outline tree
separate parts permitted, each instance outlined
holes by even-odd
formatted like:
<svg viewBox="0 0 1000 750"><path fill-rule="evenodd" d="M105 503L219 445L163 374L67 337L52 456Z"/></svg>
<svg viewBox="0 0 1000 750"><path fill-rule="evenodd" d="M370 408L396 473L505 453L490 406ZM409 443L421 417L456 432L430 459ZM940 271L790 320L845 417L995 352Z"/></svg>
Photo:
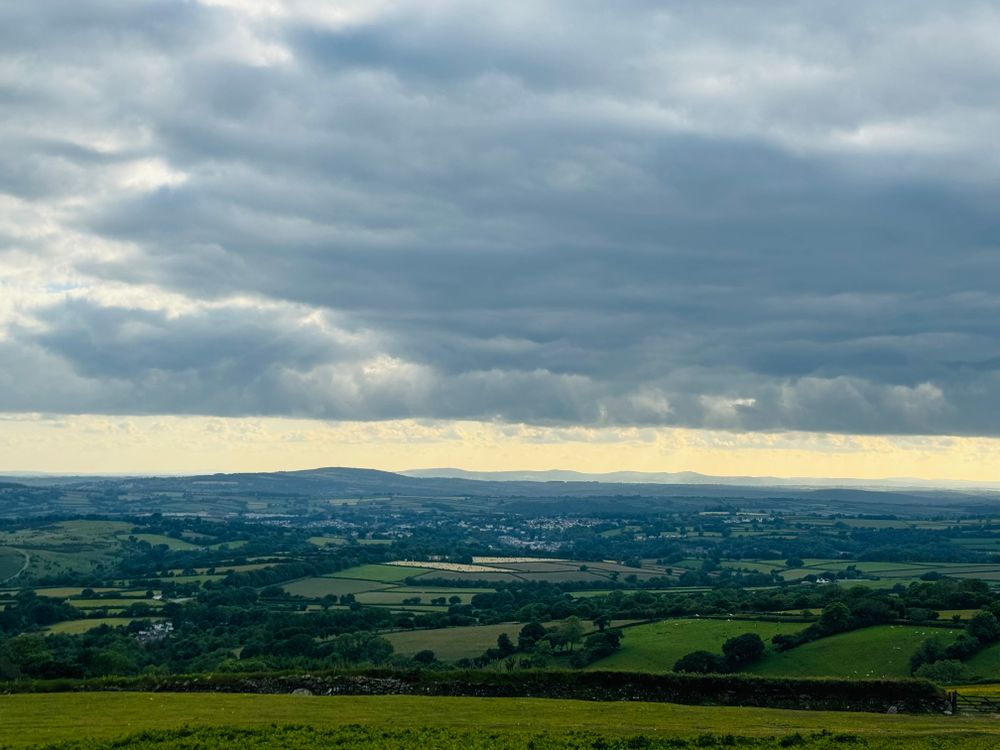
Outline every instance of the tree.
<svg viewBox="0 0 1000 750"><path fill-rule="evenodd" d="M602 613L593 619L594 626L598 629L596 630L603 632L608 626L611 622L611 618L607 615Z"/></svg>
<svg viewBox="0 0 1000 750"><path fill-rule="evenodd" d="M585 638L583 647L580 653L580 667L592 662L610 655L618 650L623 635L621 629L611 629L591 634Z"/></svg>
<svg viewBox="0 0 1000 750"><path fill-rule="evenodd" d="M970 637L975 638L983 644L989 644L1000 640L1000 621L989 611L983 610L973 617L966 626L966 631Z"/></svg>
<svg viewBox="0 0 1000 750"><path fill-rule="evenodd" d="M720 656L704 650L697 650L686 655L676 662L673 668L675 672L708 673L720 673L726 671L726 665L723 658Z"/></svg>
<svg viewBox="0 0 1000 750"><path fill-rule="evenodd" d="M915 675L942 684L954 684L966 681L970 678L969 671L963 663L957 660L946 659L922 665L915 671Z"/></svg>
<svg viewBox="0 0 1000 750"><path fill-rule="evenodd" d="M507 633L501 633L497 639L497 647L502 657L508 656L517 650Z"/></svg>
<svg viewBox="0 0 1000 750"><path fill-rule="evenodd" d="M961 633L947 648L945 654L948 659L963 660L977 653L983 647L978 639L965 633Z"/></svg>
<svg viewBox="0 0 1000 750"><path fill-rule="evenodd" d="M725 642L722 649L728 667L732 670L737 670L760 659L764 655L765 645L757 633L746 633L730 639Z"/></svg>
<svg viewBox="0 0 1000 750"><path fill-rule="evenodd" d="M914 674L923 666L932 664L945 658L946 652L946 646L940 638L935 636L924 640L911 656L909 661L910 673Z"/></svg>
<svg viewBox="0 0 1000 750"><path fill-rule="evenodd" d="M546 636L546 630L544 626L537 622L532 621L523 626L518 636L518 648L523 651L531 651L538 642Z"/></svg>
<svg viewBox="0 0 1000 750"><path fill-rule="evenodd" d="M574 615L566 619L557 632L569 646L571 652L574 645L582 639L584 629L580 618Z"/></svg>
<svg viewBox="0 0 1000 750"><path fill-rule="evenodd" d="M851 624L851 613L849 608L842 602L835 602L824 607L818 624L822 631L829 634L845 631L849 629Z"/></svg>
<svg viewBox="0 0 1000 750"><path fill-rule="evenodd" d="M551 642L547 640L540 640L535 646L532 651L531 663L533 667L540 668L547 666L553 655L553 648Z"/></svg>
<svg viewBox="0 0 1000 750"><path fill-rule="evenodd" d="M413 656L413 660L422 664L429 665L436 661L436 656L432 650L425 649L418 652Z"/></svg>

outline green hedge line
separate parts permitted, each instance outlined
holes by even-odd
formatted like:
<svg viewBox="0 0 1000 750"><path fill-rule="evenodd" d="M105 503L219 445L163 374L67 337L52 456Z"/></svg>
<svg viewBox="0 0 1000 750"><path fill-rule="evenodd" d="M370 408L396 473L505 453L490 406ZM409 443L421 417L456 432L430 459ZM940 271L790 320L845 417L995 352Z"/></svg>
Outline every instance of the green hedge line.
<svg viewBox="0 0 1000 750"><path fill-rule="evenodd" d="M926 680L852 680L797 678L772 678L738 675L651 674L619 672L521 671L506 673L484 671L372 670L315 673L221 674L178 676L24 681L5 683L6 692L47 692L119 690L153 692L233 692L279 694L306 691L318 695L366 695L405 694L447 696L564 698L581 700L670 702L683 704L747 706L816 710L929 713L945 711L947 704L945 692Z"/></svg>

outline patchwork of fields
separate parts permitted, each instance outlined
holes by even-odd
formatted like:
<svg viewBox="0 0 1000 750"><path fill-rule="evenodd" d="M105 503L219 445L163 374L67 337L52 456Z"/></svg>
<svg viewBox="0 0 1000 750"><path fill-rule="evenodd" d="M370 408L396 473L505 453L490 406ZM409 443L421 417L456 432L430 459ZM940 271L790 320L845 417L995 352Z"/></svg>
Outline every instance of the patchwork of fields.
<svg viewBox="0 0 1000 750"><path fill-rule="evenodd" d="M289 594L315 600L350 595L361 604L388 607L396 611L446 611L451 604L468 604L474 594L490 592L495 589L478 586L464 586L460 584L536 581L613 582L635 575L637 580L668 575L667 568L646 564L641 568L633 568L616 563L603 561L582 563L560 559L496 558L478 558L471 564L458 564L394 561L390 563L362 565L332 574L293 581L281 586ZM449 582L447 586L422 585L421 580Z"/></svg>

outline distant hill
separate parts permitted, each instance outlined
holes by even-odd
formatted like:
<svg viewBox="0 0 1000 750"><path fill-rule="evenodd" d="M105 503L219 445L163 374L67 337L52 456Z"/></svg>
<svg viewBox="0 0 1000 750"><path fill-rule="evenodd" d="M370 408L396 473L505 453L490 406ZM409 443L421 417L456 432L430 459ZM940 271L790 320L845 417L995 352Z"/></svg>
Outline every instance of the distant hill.
<svg viewBox="0 0 1000 750"><path fill-rule="evenodd" d="M473 510L524 515L582 515L716 509L756 509L859 514L983 514L1000 512L1000 492L919 487L896 488L769 486L754 478L755 484L726 483L717 478L689 473L651 475L633 472L598 475L558 472L461 473L468 476L422 476L348 467L332 467L301 471L146 477L100 476L96 477L38 476L0 478L7 486L0 485L0 516L15 517L55 514L146 514L156 512L218 516L251 515L321 516L346 503L360 511L368 504L461 513ZM648 481L652 478L674 481Z"/></svg>

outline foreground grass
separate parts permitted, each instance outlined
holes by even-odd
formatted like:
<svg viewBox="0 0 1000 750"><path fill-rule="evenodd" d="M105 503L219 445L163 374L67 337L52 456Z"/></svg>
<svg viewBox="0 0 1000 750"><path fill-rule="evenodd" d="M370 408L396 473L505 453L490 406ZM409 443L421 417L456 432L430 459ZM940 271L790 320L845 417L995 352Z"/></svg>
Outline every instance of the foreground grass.
<svg viewBox="0 0 1000 750"><path fill-rule="evenodd" d="M521 738L525 733L566 734L572 732L590 732L613 737L641 735L691 738L708 733L763 737L830 732L855 734L884 746L883 741L909 737L938 741L943 737L985 738L985 747L1000 744L1000 720L987 716L894 715L745 708L687 706L659 703L612 703L544 699L393 696L365 696L319 697L280 695L123 693L61 693L0 696L0 746L17 747L49 743L117 738L138 732L172 730L182 727L223 727L260 728L288 724L304 725L321 730L334 730L351 724L392 731L427 728L508 733Z"/></svg>
<svg viewBox="0 0 1000 750"><path fill-rule="evenodd" d="M335 730L323 730L299 726L277 726L264 729L188 728L163 732L143 732L115 742L113 746L119 750L207 750L236 747L252 750L326 750L330 748L365 750L372 748L383 750L529 750L625 750L633 748L652 750L683 750L687 748L730 748L734 750L779 750L783 748L798 748L802 750L863 750L870 748L908 750L937 750L941 746L938 738L904 738L872 741L855 735L824 732L805 736L797 735L769 738L735 737L731 735L702 735L692 739L644 735L613 737L591 733L573 733L569 734L468 731L449 729L389 730L354 725ZM948 747L957 750L986 750L992 746L989 738L966 738L948 740ZM78 740L44 746L51 750L96 750L107 745L99 740Z"/></svg>

